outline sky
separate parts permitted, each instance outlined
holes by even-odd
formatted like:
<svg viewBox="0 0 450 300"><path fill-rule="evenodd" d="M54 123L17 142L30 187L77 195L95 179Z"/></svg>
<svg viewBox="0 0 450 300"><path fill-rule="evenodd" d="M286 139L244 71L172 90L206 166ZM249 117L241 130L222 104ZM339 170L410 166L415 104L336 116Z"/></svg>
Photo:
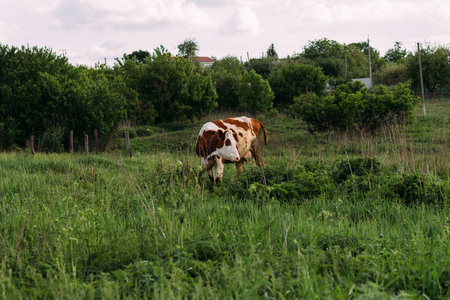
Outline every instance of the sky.
<svg viewBox="0 0 450 300"><path fill-rule="evenodd" d="M415 52L417 43L448 46L450 42L450 1L446 0L394 0L197 0L0 0L0 44L12 47L33 46L50 48L59 55L67 55L70 64L93 66L98 62L113 66L115 59L138 50L145 50L151 53L161 45L174 55L178 53L177 46L187 39L195 39L199 46L198 56L221 58L230 55L246 61L247 57L258 58L273 44L280 58L302 52L309 42L324 38L347 44L370 40L370 45L380 52L381 56L397 42L402 42L402 49Z"/></svg>

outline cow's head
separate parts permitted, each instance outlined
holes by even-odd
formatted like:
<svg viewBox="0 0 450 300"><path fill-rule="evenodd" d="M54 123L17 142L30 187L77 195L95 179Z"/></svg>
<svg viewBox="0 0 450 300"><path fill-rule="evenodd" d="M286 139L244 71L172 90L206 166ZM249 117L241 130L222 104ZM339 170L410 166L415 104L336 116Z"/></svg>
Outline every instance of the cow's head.
<svg viewBox="0 0 450 300"><path fill-rule="evenodd" d="M237 162L240 161L240 156L237 148L237 144L235 139L233 135L233 131L229 130L227 130L223 131L219 129L217 133L220 142L219 142L216 150L218 154L220 157L233 162Z"/></svg>

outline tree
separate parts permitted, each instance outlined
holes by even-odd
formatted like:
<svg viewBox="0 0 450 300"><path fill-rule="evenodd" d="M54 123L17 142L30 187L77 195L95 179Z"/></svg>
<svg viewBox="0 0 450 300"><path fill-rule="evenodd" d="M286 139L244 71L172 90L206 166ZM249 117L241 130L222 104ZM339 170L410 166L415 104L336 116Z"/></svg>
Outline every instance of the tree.
<svg viewBox="0 0 450 300"><path fill-rule="evenodd" d="M277 60L278 59L278 55L276 51L275 52L274 44L271 44L268 49L266 53L266 55L269 59L270 58Z"/></svg>
<svg viewBox="0 0 450 300"><path fill-rule="evenodd" d="M309 41L308 45L304 47L304 51L301 55L314 65L318 67L322 68L323 73L327 76L334 77L344 77L345 60L344 57L345 56L344 47L337 42L332 40L328 40L327 38L317 40L313 41Z"/></svg>
<svg viewBox="0 0 450 300"><path fill-rule="evenodd" d="M323 73L320 68L310 65L303 65L292 63L291 64L285 65L273 72L268 79L275 96L274 104L277 109L281 109L286 108L293 103L294 97L310 92L313 92L320 95L324 92L327 78Z"/></svg>
<svg viewBox="0 0 450 300"><path fill-rule="evenodd" d="M267 80L265 80L258 74L253 70L249 72L245 71L242 77L240 82L238 91L239 101L239 107L242 109L254 114L268 112L272 108L273 104L274 95Z"/></svg>
<svg viewBox="0 0 450 300"><path fill-rule="evenodd" d="M247 71L249 71L254 70L257 74L261 75L264 79L267 79L272 71L275 67L275 61L271 58L258 58L256 59L250 59L249 63L247 65Z"/></svg>
<svg viewBox="0 0 450 300"><path fill-rule="evenodd" d="M214 84L210 76L205 74L201 68L196 68L191 61L183 57L172 57L171 53L161 45L146 59L144 64L137 65L132 62L130 63L127 57L124 57L124 61L120 63L121 68L125 69L125 77L130 85L137 91L139 96L141 113L140 118L140 122L146 124L187 120L193 120L202 116L210 112L217 107L217 94L215 90Z"/></svg>
<svg viewBox="0 0 450 300"><path fill-rule="evenodd" d="M406 68L405 64L389 63L385 66L384 66L373 73L373 79L376 84L382 84L388 86L395 85L405 81L406 73Z"/></svg>
<svg viewBox="0 0 450 300"><path fill-rule="evenodd" d="M381 59L380 54L378 50L371 46L370 49L370 55L372 70L374 72L379 68L383 66L385 62L385 61ZM352 46L363 54L364 54L365 61L364 63L367 67L369 63L368 61L369 53L369 45L368 41L361 41L363 42L356 43L352 43L348 46ZM365 76L364 77L369 76L368 71ZM368 66L367 69L368 70Z"/></svg>
<svg viewBox="0 0 450 300"><path fill-rule="evenodd" d="M127 58L133 60L135 60L136 63L144 63L145 59L146 58L150 56L150 54L148 51L142 50L138 50L140 51L133 51L131 54L127 55Z"/></svg>
<svg viewBox="0 0 450 300"><path fill-rule="evenodd" d="M211 76L216 85L216 89L218 96L217 103L218 101L218 108L224 110L236 110L239 105L238 90L241 77L245 70L244 66L236 57L228 56L218 60L216 60L211 69Z"/></svg>
<svg viewBox="0 0 450 300"><path fill-rule="evenodd" d="M396 43L395 41L394 48L392 49L388 49L385 54L384 58L385 58L387 62L396 63L403 63L407 54L407 51L401 49L402 45L402 43L397 41Z"/></svg>
<svg viewBox="0 0 450 300"><path fill-rule="evenodd" d="M443 46L432 46L428 44L424 47L421 50L422 69L424 86L428 91L432 92L437 89L442 88L448 88L450 85L450 48ZM418 59L418 52L408 54L406 60L407 78L411 80L413 89L420 89L420 77Z"/></svg>
<svg viewBox="0 0 450 300"><path fill-rule="evenodd" d="M194 39L196 38L187 38L189 39L185 39L183 43L182 43L177 46L179 51L178 54L180 56L189 59L189 60L196 56L199 49L199 47L198 42Z"/></svg>
<svg viewBox="0 0 450 300"><path fill-rule="evenodd" d="M334 40L330 40L326 38L323 38L318 40L313 41L309 41L309 44L304 47L303 56L308 59L313 61L322 58L342 58L344 53L343 46Z"/></svg>
<svg viewBox="0 0 450 300"><path fill-rule="evenodd" d="M30 135L35 135L38 141L50 140L49 135L58 134L60 146L63 141L59 139L64 135L68 137L69 130L74 130L75 143L84 139L84 134L90 134L97 128L104 145L126 115L125 107L129 97L133 97L133 93L127 93L124 84L119 77L114 79L108 77L109 71L103 66L97 69L90 69L86 67L74 67L69 64L66 57L56 55L51 49L33 47L11 48L0 46L0 147L6 149L15 144L24 147L26 141Z"/></svg>
<svg viewBox="0 0 450 300"><path fill-rule="evenodd" d="M229 73L232 73L236 75L242 75L245 70L245 67L237 57L233 56L227 56L220 59L214 59L215 61L211 69L214 70L221 71Z"/></svg>

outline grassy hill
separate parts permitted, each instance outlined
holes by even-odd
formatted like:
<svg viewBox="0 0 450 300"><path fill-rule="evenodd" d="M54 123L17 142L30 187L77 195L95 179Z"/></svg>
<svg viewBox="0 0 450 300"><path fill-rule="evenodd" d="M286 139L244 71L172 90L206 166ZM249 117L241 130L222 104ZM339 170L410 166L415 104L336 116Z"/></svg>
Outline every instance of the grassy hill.
<svg viewBox="0 0 450 300"><path fill-rule="evenodd" d="M133 158L126 158L123 138L118 138L103 155L39 154L31 155L27 152L0 153L0 299L41 298L71 299L152 298L160 299L181 298L224 299L232 298L323 299L437 299L450 297L449 223L450 179L450 101L428 102L426 117L417 109L417 123L404 126L388 124L375 134L360 132L330 132L312 135L301 121L281 116L262 120L269 131L269 142L262 153L266 168L262 171L251 162L238 180L233 165L225 166L224 181L213 189L193 150L196 136L203 122L225 116L215 115L195 123L164 125L157 127L130 128Z"/></svg>

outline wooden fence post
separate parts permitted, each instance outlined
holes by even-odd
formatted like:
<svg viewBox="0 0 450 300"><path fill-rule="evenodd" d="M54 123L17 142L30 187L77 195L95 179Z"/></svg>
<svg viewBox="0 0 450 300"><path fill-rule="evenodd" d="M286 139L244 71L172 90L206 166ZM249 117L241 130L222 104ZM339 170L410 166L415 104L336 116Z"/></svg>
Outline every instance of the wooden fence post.
<svg viewBox="0 0 450 300"><path fill-rule="evenodd" d="M87 133L85 136L85 144L84 142L85 146L85 155L88 155L89 153L89 141Z"/></svg>
<svg viewBox="0 0 450 300"><path fill-rule="evenodd" d="M70 131L70 142L69 140L70 144L70 152L72 155L73 151L73 131Z"/></svg>
<svg viewBox="0 0 450 300"><path fill-rule="evenodd" d="M97 129L94 129L94 133L95 145L95 151L98 156L99 153L99 148L98 137L98 133Z"/></svg>
<svg viewBox="0 0 450 300"><path fill-rule="evenodd" d="M126 149L129 157L132 157L132 153L130 144L129 133L130 132L126 131L124 132L125 136Z"/></svg>
<svg viewBox="0 0 450 300"><path fill-rule="evenodd" d="M35 153L34 146L34 135L31 135L30 140L30 150L32 155L36 154Z"/></svg>

